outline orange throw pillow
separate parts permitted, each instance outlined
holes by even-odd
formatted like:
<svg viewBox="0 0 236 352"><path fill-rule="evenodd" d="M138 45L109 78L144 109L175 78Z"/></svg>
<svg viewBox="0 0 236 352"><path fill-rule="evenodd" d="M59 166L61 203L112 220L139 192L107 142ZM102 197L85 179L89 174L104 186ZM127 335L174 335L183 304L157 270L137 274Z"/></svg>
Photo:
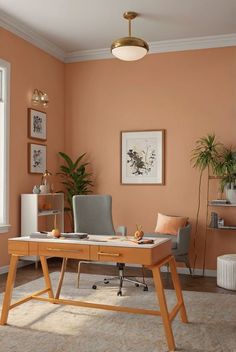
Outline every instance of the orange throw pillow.
<svg viewBox="0 0 236 352"><path fill-rule="evenodd" d="M186 217L173 216L169 216L159 213L158 212L157 224L155 230L155 232L166 234L168 234L177 235L179 227L180 228L185 227L188 220L188 218Z"/></svg>

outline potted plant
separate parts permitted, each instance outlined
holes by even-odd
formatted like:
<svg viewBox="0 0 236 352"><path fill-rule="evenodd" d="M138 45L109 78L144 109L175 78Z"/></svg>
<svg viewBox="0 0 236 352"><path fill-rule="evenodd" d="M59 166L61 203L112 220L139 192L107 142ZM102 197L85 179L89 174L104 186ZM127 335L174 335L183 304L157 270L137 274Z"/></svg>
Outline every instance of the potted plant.
<svg viewBox="0 0 236 352"><path fill-rule="evenodd" d="M75 195L82 195L87 194L91 192L91 188L93 185L90 179L91 173L86 172L86 167L89 163L82 162L82 159L85 157L86 153L83 154L78 157L75 162L64 152L59 152L59 155L64 159L65 165L60 165L60 171L58 174L61 178L61 183L64 185L65 189L66 200L68 205L65 209L69 214L70 219L71 223L71 227L73 228L73 222L72 201L72 197Z"/></svg>
<svg viewBox="0 0 236 352"><path fill-rule="evenodd" d="M215 172L217 162L219 155L221 145L216 139L215 134L209 134L205 137L203 137L196 141L195 147L192 151L192 155L191 160L193 167L200 171L198 186L197 208L196 215L196 221L194 237L193 243L194 251L194 269L196 263L197 255L196 246L198 234L199 217L199 213L201 204L201 193L202 177L205 170L207 171L208 180L207 191L207 198L208 200L209 186L209 173L211 168L214 174ZM209 216L207 212L206 217ZM206 241L206 234L205 239ZM205 247L204 250L205 252Z"/></svg>
<svg viewBox="0 0 236 352"><path fill-rule="evenodd" d="M221 177L220 182L221 192L223 193L225 190L227 200L231 203L236 203L236 191L235 187L236 173L236 151L231 147L223 147L223 148L218 158L215 169L217 175Z"/></svg>

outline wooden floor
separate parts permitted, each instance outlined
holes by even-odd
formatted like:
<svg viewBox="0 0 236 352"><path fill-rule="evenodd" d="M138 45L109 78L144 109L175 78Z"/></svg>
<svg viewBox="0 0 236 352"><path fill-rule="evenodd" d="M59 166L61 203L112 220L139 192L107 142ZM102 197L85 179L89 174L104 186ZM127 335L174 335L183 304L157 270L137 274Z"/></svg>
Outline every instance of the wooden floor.
<svg viewBox="0 0 236 352"><path fill-rule="evenodd" d="M216 282L216 278L185 275L180 275L181 285L183 290L191 291L206 292L220 293L229 294L236 294L236 291L231 291L227 290L217 287ZM23 284L36 279L42 277L42 272L40 264L38 268L39 269L35 269L35 264L31 264L17 270L15 286L19 286ZM115 266L96 264L89 263L82 266L81 272L93 274L112 275L117 275L117 271ZM57 258L48 258L49 271L52 272L60 270L61 259ZM142 276L141 270L138 268L132 268L126 267L126 275L135 276ZM170 277L167 273L163 273L162 275L165 288L172 289L172 283ZM0 277L0 293L4 292L6 282L7 274L2 274ZM77 261L71 260L69 262L67 270L73 272L77 272ZM151 276L151 271L146 270L146 276L149 277Z"/></svg>

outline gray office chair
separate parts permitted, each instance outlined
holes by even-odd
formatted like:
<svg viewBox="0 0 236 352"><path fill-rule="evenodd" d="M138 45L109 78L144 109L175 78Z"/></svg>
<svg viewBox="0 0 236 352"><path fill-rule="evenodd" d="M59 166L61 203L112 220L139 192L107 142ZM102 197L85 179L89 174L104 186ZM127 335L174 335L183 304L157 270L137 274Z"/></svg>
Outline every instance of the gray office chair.
<svg viewBox="0 0 236 352"><path fill-rule="evenodd" d="M191 236L190 237L191 231L191 224L187 223L185 227L181 228L179 228L177 235L166 234L158 233L145 233L145 236L161 238L170 238L172 241L172 253L174 256L177 262L181 262L185 263L186 266L189 270L191 276L192 272L189 260L189 255L188 255Z"/></svg>
<svg viewBox="0 0 236 352"><path fill-rule="evenodd" d="M73 205L74 225L74 232L81 232L96 235L105 235L112 236L116 235L113 224L112 217L112 197L109 195L75 195L72 201ZM145 292L148 288L144 280L144 274L143 277L143 283L125 276L124 273L125 263L117 263L118 272L118 276L109 279L105 278L103 283L108 284L110 280L119 279L119 287L117 295L122 295L122 290L123 282L126 281L133 283L137 286L142 286ZM87 261L80 261L78 267L78 287L79 285L81 264L89 262ZM126 235L126 229L123 225L118 228L118 232L120 232L124 235ZM98 287L94 284L91 288L95 289Z"/></svg>

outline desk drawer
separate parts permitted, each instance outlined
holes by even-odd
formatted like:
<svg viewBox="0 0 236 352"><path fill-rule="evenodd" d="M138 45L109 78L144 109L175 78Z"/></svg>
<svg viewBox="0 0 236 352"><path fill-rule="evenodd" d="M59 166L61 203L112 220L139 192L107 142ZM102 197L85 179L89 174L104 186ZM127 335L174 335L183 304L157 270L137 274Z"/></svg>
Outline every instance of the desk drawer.
<svg viewBox="0 0 236 352"><path fill-rule="evenodd" d="M54 257L63 257L77 259L89 259L89 247L90 246L86 245L59 243L39 243L39 255L49 256Z"/></svg>
<svg viewBox="0 0 236 352"><path fill-rule="evenodd" d="M97 256L97 260L107 262L133 263L139 264L150 265L151 263L151 249L144 248L124 247L120 247L118 246L114 247L102 246L98 246L96 256Z"/></svg>
<svg viewBox="0 0 236 352"><path fill-rule="evenodd" d="M27 256L29 253L28 242L24 242L16 241L10 240L12 241L8 241L8 253L11 254L20 255L24 256L23 255Z"/></svg>

